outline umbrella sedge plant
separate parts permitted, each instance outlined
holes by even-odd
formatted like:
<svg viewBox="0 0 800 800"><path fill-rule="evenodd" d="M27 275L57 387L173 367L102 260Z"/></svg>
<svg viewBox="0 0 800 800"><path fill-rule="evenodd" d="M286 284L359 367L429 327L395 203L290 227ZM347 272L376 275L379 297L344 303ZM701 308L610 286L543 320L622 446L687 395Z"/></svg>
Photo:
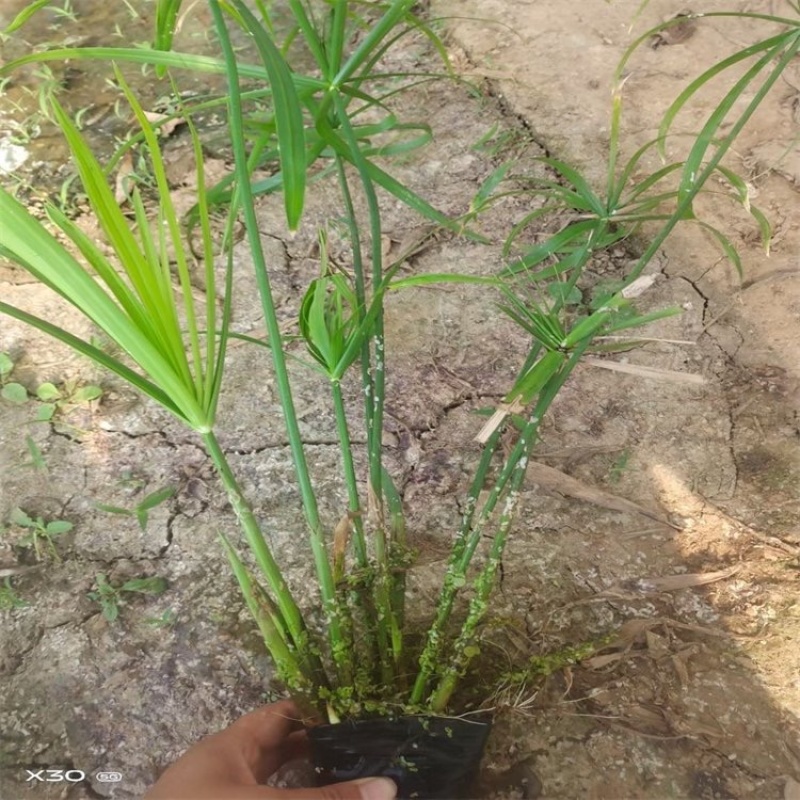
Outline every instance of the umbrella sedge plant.
<svg viewBox="0 0 800 800"><path fill-rule="evenodd" d="M8 222L0 235L0 250L76 307L128 355L117 359L47 321L0 302L0 310L49 333L113 372L167 409L199 435L221 479L240 524L246 547L226 536L221 544L286 689L311 703L332 722L368 713L448 713L459 707L456 693L480 650L481 629L543 419L573 371L600 336L635 328L677 311L671 308L640 315L632 306L629 289L678 223L695 222L694 201L713 175L723 175L768 238L769 228L762 214L748 203L745 184L721 163L737 135L800 48L798 20L748 14L781 25L780 33L723 61L692 82L669 109L657 137L619 167L622 71L631 55L657 28L636 40L621 62L612 108L608 178L604 192L597 192L577 169L556 158L542 159L555 176L522 186L545 201L513 229L506 244L507 263L492 276L426 275L396 278L397 264L384 264L379 190L389 193L432 222L480 240L469 227L507 176L507 167L492 173L464 220L450 220L375 163L381 148L371 141L387 131L423 130L402 126L387 109L388 94L371 94L381 58L410 28L439 44L428 27L411 14L412 0L369 5L333 0L321 5L288 0L296 28L281 42L264 3L209 0L222 57L189 56L168 50L181 3L159 2L157 51L93 48L39 53L9 65L54 58L101 58L225 73L228 96L198 105L226 103L235 170L222 186L199 196L194 220L202 232L205 302L193 299L180 223L171 204L156 133L118 70L116 75L138 122L153 167L159 202L154 235L142 196L132 190L133 226L119 209L101 168L64 110L54 101L54 112L70 146L93 211L116 255L114 264L64 215L50 207L49 219L84 258L82 263L6 192L0 192L0 212ZM482 448L447 562L431 624L421 643L405 627L405 575L411 563L399 493L381 459L386 384L383 308L387 293L449 280L496 289L501 310L530 337L530 351L502 404L478 436ZM243 218L267 328L267 346L303 505L323 624L308 625L215 436L215 413L223 377L233 275L228 261L221 312L215 306L214 246L208 208L211 200L228 202L229 216L221 252L229 257L233 220ZM272 296L269 266L261 244L255 202L260 192L281 191L289 231L301 224L307 185L323 171L335 175L350 237L353 267L347 275L329 268L325 235L320 236L321 272L305 291L297 326L312 366L327 379L339 443L347 504L336 526L322 520L300 433L287 366L288 355ZM647 151L662 148L676 115L696 91L726 69L750 59L750 65L713 112L686 156L632 185L631 179ZM585 309L568 302L594 255L647 224L656 231L631 273ZM341 383L352 369L360 379L367 444L367 473L359 477ZM511 255L525 225L567 211L572 221L520 255ZM230 40L230 25L238 25L251 39L261 63L241 63ZM288 47L299 40L313 59L316 69L304 75L291 69ZM257 126L247 104L269 99L270 119ZM274 160L279 170L266 184L252 177L264 159ZM500 437L513 419L519 427L509 451L501 454ZM191 124L199 186L203 186L202 149ZM713 228L725 252L741 267L732 244ZM366 226L356 212L358 196L366 206ZM383 114L381 123L363 122L366 113ZM170 271L169 252L177 253L176 276ZM659 188L671 177L679 186Z"/></svg>

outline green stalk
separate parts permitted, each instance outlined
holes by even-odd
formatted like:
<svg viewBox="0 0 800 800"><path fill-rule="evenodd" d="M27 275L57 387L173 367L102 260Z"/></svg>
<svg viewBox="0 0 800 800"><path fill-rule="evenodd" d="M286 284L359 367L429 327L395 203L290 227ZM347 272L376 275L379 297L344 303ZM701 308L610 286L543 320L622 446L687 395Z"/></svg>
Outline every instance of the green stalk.
<svg viewBox="0 0 800 800"><path fill-rule="evenodd" d="M344 475L348 498L348 517L352 527L354 546L358 568L366 574L369 568L369 564L361 516L361 508L352 452L352 447L340 383L338 380L331 380L331 388ZM346 541L341 544L341 551L337 550L334 543L334 578L338 595L343 637L350 651L354 654L355 638L351 599L353 606L360 606L363 613L367 612L368 604L364 602L364 591L353 591L347 582L346 567ZM360 687L359 673L354 664L351 680L357 699L360 695Z"/></svg>
<svg viewBox="0 0 800 800"><path fill-rule="evenodd" d="M345 206L345 218L349 229L353 254L353 263L354 283L358 307L357 311L359 323L363 322L367 309L365 280L360 233L355 214L355 209L346 174L344 163L341 155L335 154L335 162L342 196ZM361 372L362 390L364 398L365 420L368 437L368 448L371 452L371 448L373 404L371 399L374 392L371 370L371 351L369 339L366 336L361 353Z"/></svg>
<svg viewBox="0 0 800 800"><path fill-rule="evenodd" d="M395 660L400 657L402 634L392 609L388 554L383 507L382 437L385 387L385 365L382 300L373 325L374 369L372 375L372 413L368 440L369 458L369 498L368 507L374 541L374 551L377 567L375 586L375 600L383 682L392 683L394 671L389 655L389 646ZM373 294L376 298L383 288L382 251L382 232L380 211L374 186L367 170L367 166L348 118L345 105L338 92L332 92L333 104L346 141L349 145L353 162L358 170L367 203L370 225Z"/></svg>
<svg viewBox="0 0 800 800"><path fill-rule="evenodd" d="M345 208L345 218L349 231L353 257L353 271L357 310L357 317L359 325L363 323L367 313L366 286L360 228L357 221L355 209L343 158L338 152L334 157L337 175ZM381 663L381 653L387 652L388 636L379 634L378 617L374 600L364 593L375 589L367 552L367 561L363 573L365 583L354 591L362 608L365 644L365 649L371 664L361 670L362 674L370 674L374 665ZM364 409L368 453L372 451L372 444L374 433L373 422L373 408L374 384L372 376L372 362L370 338L364 337L360 358L362 396ZM363 537L363 517L358 517L357 521Z"/></svg>
<svg viewBox="0 0 800 800"><path fill-rule="evenodd" d="M316 499L311 482L291 391L279 323L276 312L253 199L242 122L243 117L239 89L239 78L236 60L218 0L209 1L226 63L229 88L229 118L241 207L244 218L269 340L277 387L305 514L309 529L312 553L330 640L332 656L342 683L347 684L352 672L352 655L342 637L340 615L331 566L328 556Z"/></svg>
<svg viewBox="0 0 800 800"><path fill-rule="evenodd" d="M476 578L473 585L475 594L470 602L468 616L454 645L449 664L440 676L437 686L429 701L433 713L443 713L459 679L476 652L474 646L475 632L487 609L489 598L493 590L496 575L512 523L520 492L527 470L527 465L538 436L538 430L542 420L567 379L590 344L592 339L588 339L575 348L569 360L559 372L551 379L543 390L527 424L521 433L514 450L506 462L506 466L511 465L511 481L497 531L491 547L487 563Z"/></svg>
<svg viewBox="0 0 800 800"><path fill-rule="evenodd" d="M314 689L313 676L304 674L296 655L294 647L288 644L289 637L279 611L269 597L253 579L233 547L225 536L221 534L220 539L249 610L260 630L266 646L274 662L280 679L291 691L300 693L312 691L312 695L319 695Z"/></svg>
<svg viewBox="0 0 800 800"><path fill-rule="evenodd" d="M382 307L375 319L373 341L374 359L372 401L371 437L369 451L369 468L371 489L379 506L375 510L382 527L382 435L385 387L385 365ZM382 256L382 231L380 211L373 183L367 172L365 160L360 150L341 97L337 93L333 95L333 102L344 136L350 147L354 163L359 173L368 207L371 243L372 281L373 293L377 293L383 281ZM376 542L376 547L385 550L385 543Z"/></svg>
<svg viewBox="0 0 800 800"><path fill-rule="evenodd" d="M462 524L451 552L441 592L436 604L437 614L428 632L427 641L419 660L419 670L410 701L414 705L422 701L430 679L438 668L441 650L447 626L457 594L466 583L466 576L473 557L482 537L484 527L502 496L518 465L525 454L525 443L532 433L522 434L504 463L500 473L481 508L477 521L473 521L477 503L477 498L485 482L485 478L500 434L498 429L492 435L480 463L469 494ZM556 358L555 372L549 368L544 373L549 377L542 390L564 370L564 356L549 350L533 369L538 371L538 367L545 366L544 360ZM540 419L536 406L525 431L535 432ZM528 403L532 398L524 398Z"/></svg>
<svg viewBox="0 0 800 800"><path fill-rule="evenodd" d="M497 571L502 559L502 555L518 502L519 496L519 486L525 473L524 461L520 461L515 471L515 475L521 475L520 479L513 482L502 512L498 530L494 537L486 565L474 581L474 595L469 604L468 616L454 645L454 651L449 664L441 675L436 688L430 698L428 703L433 713L440 714L444 712L460 677L464 674L467 665L476 653L473 646L476 628L485 614L490 596L493 590ZM525 449L529 455L534 438L530 440Z"/></svg>
<svg viewBox="0 0 800 800"><path fill-rule="evenodd" d="M408 567L408 547L406 537L406 531L401 498L388 472L384 468L383 485L390 517L390 543L389 552L391 591L391 601L398 628L402 631L404 624L406 572ZM400 653L395 653L395 660L400 661ZM399 646L402 648L402 639Z"/></svg>
<svg viewBox="0 0 800 800"><path fill-rule="evenodd" d="M477 546L480 542L486 521L493 510L524 451L524 439L522 434L514 449L505 462L501 472L479 514L477 521L473 522L477 504L477 494L470 493L459 532L451 552L440 593L436 603L437 614L428 631L426 643L419 659L419 669L409 702L413 705L419 705L423 700L429 683L438 668L446 630L457 594L466 583L466 573ZM482 489L501 431L497 430L488 442L474 479L472 489L478 486Z"/></svg>
<svg viewBox="0 0 800 800"><path fill-rule="evenodd" d="M352 517L354 536L354 544L357 562L360 569L368 569L369 563L361 516L361 508L352 452L352 447L340 383L336 380L331 382L331 388L345 481L348 495L349 510Z"/></svg>
<svg viewBox="0 0 800 800"><path fill-rule="evenodd" d="M286 630L288 638L304 665L303 672L314 676L317 685L326 687L327 681L321 661L311 640L301 613L265 539L256 518L231 469L228 461L213 431L201 435L203 443L219 475L248 544L275 600L280 616L280 626Z"/></svg>

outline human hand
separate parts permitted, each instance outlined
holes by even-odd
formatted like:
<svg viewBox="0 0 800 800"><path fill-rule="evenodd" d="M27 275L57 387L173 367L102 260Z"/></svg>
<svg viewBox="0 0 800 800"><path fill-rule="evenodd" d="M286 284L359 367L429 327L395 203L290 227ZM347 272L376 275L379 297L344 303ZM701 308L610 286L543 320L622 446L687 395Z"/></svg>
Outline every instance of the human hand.
<svg viewBox="0 0 800 800"><path fill-rule="evenodd" d="M305 732L299 729L300 712L291 701L282 701L259 709L242 717L225 730L205 738L193 746L164 772L143 800L393 800L397 794L395 784L387 778L371 778L308 789L280 789L262 785L284 763L305 754Z"/></svg>

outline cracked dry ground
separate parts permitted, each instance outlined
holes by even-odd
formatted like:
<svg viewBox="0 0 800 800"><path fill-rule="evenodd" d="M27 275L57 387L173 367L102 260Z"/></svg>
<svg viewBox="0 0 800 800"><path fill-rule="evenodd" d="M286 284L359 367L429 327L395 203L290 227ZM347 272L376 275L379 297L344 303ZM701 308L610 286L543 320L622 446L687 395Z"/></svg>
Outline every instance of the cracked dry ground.
<svg viewBox="0 0 800 800"><path fill-rule="evenodd" d="M588 662L558 672L519 695L493 698L500 710L487 759L488 794L575 798L781 798L788 778L800 780L798 655L797 408L787 354L753 342L752 325L740 306L722 315L733 298L705 272L689 269L679 251L667 249L649 269L656 282L641 301L645 310L680 304L685 313L651 327L654 342L625 356L631 364L705 376L703 385L649 379L587 365L579 370L555 405L536 458L574 482L535 468L506 558L488 635L500 652L514 659L608 637L608 646ZM257 704L271 691L270 668L218 546L217 533L235 533L234 519L199 444L169 417L37 334L2 319L0 346L17 360L16 378L29 385L72 378L103 383L102 401L49 424L31 424L34 404L0 406L0 511L4 522L13 506L76 524L58 543L60 556L14 582L27 607L4 611L0 655L3 686L0 797L64 797L60 786L23 787L26 767L83 769L88 780L66 789L67 798L137 798L163 767L190 743ZM390 397L386 435L388 465L401 484L420 564L412 571L412 607L421 618L433 602L438 575L477 453L475 409L491 406L506 390L527 345L480 290L444 287L391 296L387 322ZM280 558L313 616L302 518L265 351L239 343L232 347L219 436ZM431 120L435 142L397 173L448 213L459 214L497 163L470 147L496 123L511 133L520 168L536 169L530 159L552 146L534 123L522 126L511 94L489 82L481 100L445 84L406 97L401 116ZM331 186L315 185L304 228L296 239L283 241L280 201L262 202L259 216L282 315L288 326L296 315L301 288L318 270L313 241L332 201ZM411 215L386 202L386 249L409 253L405 270L491 272L501 263L498 250L422 229ZM331 528L344 508L333 417L315 375L293 366L301 422L324 517ZM135 597L109 625L87 596L99 571L116 583L146 574L167 577L170 589L159 597ZM83 323L15 270L2 266L2 296L81 332ZM237 246L236 330L252 333L262 328L245 246ZM96 504L132 507L148 492L175 486L175 496L151 511L144 531L134 518L105 514ZM576 498L589 486L636 502L670 524ZM596 260L590 281L618 275L636 254L634 244ZM512 198L487 216L482 227L499 235L528 208ZM32 470L25 437L32 436L47 462L47 472ZM4 535L2 563L29 557ZM468 69L479 69L467 35L457 31ZM99 770L118 770L125 778L112 786L92 779ZM347 247L332 232L332 258L347 265ZM147 622L170 608L175 623L159 628ZM166 145L178 162L188 143L177 137ZM403 57L424 54L418 42ZM347 400L356 414L355 386Z"/></svg>

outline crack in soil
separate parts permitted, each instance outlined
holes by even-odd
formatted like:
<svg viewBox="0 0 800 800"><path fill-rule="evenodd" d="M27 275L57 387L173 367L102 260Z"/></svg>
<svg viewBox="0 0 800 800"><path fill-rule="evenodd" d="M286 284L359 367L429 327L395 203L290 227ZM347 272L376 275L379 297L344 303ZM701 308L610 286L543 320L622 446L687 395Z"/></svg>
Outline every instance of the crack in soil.
<svg viewBox="0 0 800 800"><path fill-rule="evenodd" d="M53 625L44 625L43 629L47 631L52 631L73 625L80 627L86 624L91 619L99 615L102 612L98 610L94 610L86 613L80 617L76 617Z"/></svg>
<svg viewBox="0 0 800 800"><path fill-rule="evenodd" d="M493 100L500 115L509 120L513 120L513 125L525 131L529 137L529 141L537 146L547 158L553 158L554 154L548 146L544 138L540 137L531 123L524 115L514 110L511 104L499 89L496 80L483 76L486 89L486 95ZM467 48L462 43L460 47L465 56L468 63L472 68L478 68L478 63Z"/></svg>
<svg viewBox="0 0 800 800"><path fill-rule="evenodd" d="M281 442L277 443L269 443L248 449L233 448L226 452L230 455L243 456L256 455L273 450L288 449L290 446L288 442ZM302 440L303 446L316 447L339 447L341 443L337 440L318 439L320 440ZM351 439L351 444L359 446L366 446L366 440L356 439Z"/></svg>
<svg viewBox="0 0 800 800"><path fill-rule="evenodd" d="M178 517L185 516L180 510L174 510L169 516L166 525L166 542L159 550L157 559L161 559L165 557L167 552L172 545L174 536L173 526L175 521Z"/></svg>
<svg viewBox="0 0 800 800"><path fill-rule="evenodd" d="M507 393L495 392L483 392L475 391L466 393L441 407L432 421L428 424L409 425L396 413L387 410L387 414L397 421L422 444L422 440L418 439L420 434L427 434L435 432L447 415L471 401L488 399L493 400L502 400Z"/></svg>

